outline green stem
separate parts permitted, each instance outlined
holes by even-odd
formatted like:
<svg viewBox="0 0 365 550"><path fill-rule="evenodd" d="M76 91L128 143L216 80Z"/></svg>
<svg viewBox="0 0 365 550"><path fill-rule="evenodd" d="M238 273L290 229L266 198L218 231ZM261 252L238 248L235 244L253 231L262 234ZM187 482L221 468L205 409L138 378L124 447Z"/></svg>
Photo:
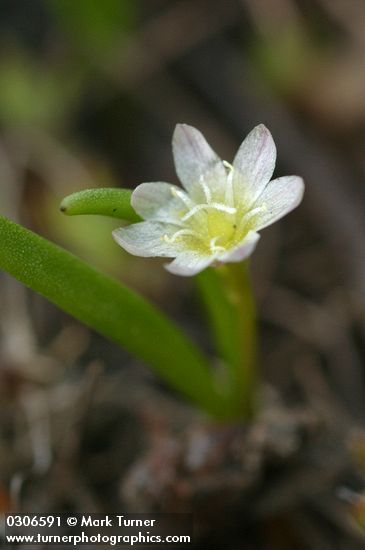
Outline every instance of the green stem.
<svg viewBox="0 0 365 550"><path fill-rule="evenodd" d="M257 357L256 317L254 297L251 286L248 266L248 262L223 264L215 270L219 281L215 281L217 297L224 292L224 298L220 297L221 311L213 312L214 328L217 343L229 369L231 384L232 401L238 416L250 417L255 412ZM220 282L220 288L216 285Z"/></svg>
<svg viewBox="0 0 365 550"><path fill-rule="evenodd" d="M164 314L140 296L111 278L99 272L63 249L5 218L0 215L0 232L1 236L0 257L0 268L9 273L23 283L42 295L65 311L107 337L123 346L126 350L147 362L168 382L192 401L215 417L223 419L232 417L234 413L226 397L217 389L213 375L201 353Z"/></svg>
<svg viewBox="0 0 365 550"><path fill-rule="evenodd" d="M232 369L238 357L240 347L237 336L237 311L233 306L228 296L225 280L223 280L222 271L223 267L219 268L209 268L198 274L195 278L195 282L197 286L207 314L207 320L212 334L215 350L218 355L225 363L228 368Z"/></svg>

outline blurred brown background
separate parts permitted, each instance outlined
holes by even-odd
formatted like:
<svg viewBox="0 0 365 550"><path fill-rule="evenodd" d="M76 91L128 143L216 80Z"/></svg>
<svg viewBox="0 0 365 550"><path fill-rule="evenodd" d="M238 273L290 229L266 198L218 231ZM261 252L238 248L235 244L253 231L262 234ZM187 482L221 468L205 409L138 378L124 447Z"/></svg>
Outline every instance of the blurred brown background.
<svg viewBox="0 0 365 550"><path fill-rule="evenodd" d="M270 418L280 418L281 431L266 435L274 448L260 447L260 465L273 462L256 489L257 515L250 519L246 543L238 532L226 548L362 548L363 540L348 517L351 508L339 499L336 491L343 485L361 493L364 458L363 430L365 412L365 2L357 0L0 0L0 211L141 291L176 319L197 340L212 352L193 282L166 274L160 261L129 257L112 240L111 231L119 222L94 217L65 218L57 207L66 194L88 187L133 187L144 181L175 181L170 144L174 125L181 121L198 127L221 156L230 161L245 135L259 122L269 126L278 148L277 176L295 173L306 179L306 195L300 209L265 231L252 263L258 301L265 410ZM37 510L114 511L129 508L128 472L150 436L171 431L161 419L145 423L169 394L146 368L2 273L0 279L0 509ZM143 497L132 505L143 511L154 505ZM170 503L162 489L157 498ZM223 548L218 538L210 547Z"/></svg>

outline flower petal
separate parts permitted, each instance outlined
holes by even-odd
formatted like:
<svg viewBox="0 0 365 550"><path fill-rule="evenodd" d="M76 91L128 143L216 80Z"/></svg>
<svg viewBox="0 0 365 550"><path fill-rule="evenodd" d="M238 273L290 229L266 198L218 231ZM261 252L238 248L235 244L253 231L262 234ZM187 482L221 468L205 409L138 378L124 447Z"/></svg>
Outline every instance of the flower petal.
<svg viewBox="0 0 365 550"><path fill-rule="evenodd" d="M175 257L181 250L177 243L169 243L164 238L165 235L171 236L176 231L176 227L163 223L146 221L120 228L113 231L113 236L117 243L131 254L144 257L152 257L156 256L169 257Z"/></svg>
<svg viewBox="0 0 365 550"><path fill-rule="evenodd" d="M249 231L243 240L234 248L228 251L223 254L218 256L218 261L227 262L231 263L234 262L239 262L250 256L256 247L257 243L260 238L260 235L254 231Z"/></svg>
<svg viewBox="0 0 365 550"><path fill-rule="evenodd" d="M298 206L302 199L304 191L304 183L301 177L297 176L284 176L271 181L257 200L254 206L264 207L261 213L257 214L254 224L254 229L257 231L273 223Z"/></svg>
<svg viewBox="0 0 365 550"><path fill-rule="evenodd" d="M181 226L180 218L184 211L184 203L173 195L173 190L177 190L181 194L186 194L181 188L164 182L151 182L139 185L132 194L131 203L135 211L144 219L158 221L168 223L175 223ZM180 217L178 215L180 211Z"/></svg>
<svg viewBox="0 0 365 550"><path fill-rule="evenodd" d="M221 160L209 145L200 131L186 124L178 124L175 129L172 142L173 152L176 172L181 182L185 188L197 202L202 201L207 202L207 191L204 186L208 187L208 193L211 192L214 199L219 201L224 193L226 185L226 170Z"/></svg>
<svg viewBox="0 0 365 550"><path fill-rule="evenodd" d="M272 137L268 129L261 123L250 132L241 145L235 157L233 164L234 169L233 176L233 185L236 201L248 207L255 201L270 180L274 170L276 158L276 148Z"/></svg>
<svg viewBox="0 0 365 550"><path fill-rule="evenodd" d="M203 256L191 251L179 253L177 256L171 263L165 264L165 268L170 272L177 275L184 276L192 276L202 271L214 262L216 258L216 254L208 256Z"/></svg>

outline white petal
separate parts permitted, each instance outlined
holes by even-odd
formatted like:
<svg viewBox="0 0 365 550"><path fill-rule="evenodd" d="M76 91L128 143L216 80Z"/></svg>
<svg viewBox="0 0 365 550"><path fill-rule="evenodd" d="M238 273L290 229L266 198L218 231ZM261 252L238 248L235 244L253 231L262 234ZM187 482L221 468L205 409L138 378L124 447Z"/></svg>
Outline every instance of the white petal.
<svg viewBox="0 0 365 550"><path fill-rule="evenodd" d="M272 137L268 129L261 123L251 131L241 145L235 157L233 164L234 169L233 176L233 184L236 200L249 206L255 201L270 180L275 167L276 155L276 148Z"/></svg>
<svg viewBox="0 0 365 550"><path fill-rule="evenodd" d="M235 262L239 262L250 256L256 247L259 239L260 239L260 235L254 231L249 231L245 237L236 247L229 251L221 255L219 255L217 259L222 262L226 262L230 263Z"/></svg>
<svg viewBox="0 0 365 550"><path fill-rule="evenodd" d="M302 199L304 191L304 183L301 177L295 176L285 176L271 181L259 197L254 206L263 207L263 211L258 214L254 224L254 229L257 231L273 223L298 206Z"/></svg>
<svg viewBox="0 0 365 550"><path fill-rule="evenodd" d="M202 271L214 262L216 258L216 254L209 256L202 256L197 254L191 251L181 253L170 263L165 265L165 268L170 272L177 275L184 276L192 276Z"/></svg>
<svg viewBox="0 0 365 550"><path fill-rule="evenodd" d="M176 227L157 222L151 222L147 221L134 224L113 231L113 237L119 245L130 253L137 256L148 257L160 256L165 257L174 257L180 252L180 248L178 244L174 243L168 243L164 238L165 235L171 236L176 231Z"/></svg>
<svg viewBox="0 0 365 550"><path fill-rule="evenodd" d="M182 189L170 184L162 182L152 182L139 185L132 194L131 203L135 211L144 219L149 220L159 221L167 223L175 223L180 225L180 219L185 210L184 205L181 200L174 197L173 190L177 190L181 193L185 194ZM182 210L179 218L177 214Z"/></svg>
<svg viewBox="0 0 365 550"><path fill-rule="evenodd" d="M220 195L223 194L226 186L226 170L221 160L207 142L201 132L194 128L185 124L178 124L175 129L172 142L173 152L176 171L181 182L187 191L192 194L194 200L206 202L206 194L202 185L202 180L208 187L216 200L220 200Z"/></svg>

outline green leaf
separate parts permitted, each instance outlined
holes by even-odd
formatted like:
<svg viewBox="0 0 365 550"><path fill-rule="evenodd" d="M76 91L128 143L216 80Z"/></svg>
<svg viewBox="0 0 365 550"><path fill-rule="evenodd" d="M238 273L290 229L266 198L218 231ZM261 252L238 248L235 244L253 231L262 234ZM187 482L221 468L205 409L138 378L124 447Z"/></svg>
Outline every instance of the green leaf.
<svg viewBox="0 0 365 550"><path fill-rule="evenodd" d="M0 215L0 232L1 236L0 257L0 268L9 273L23 283L42 295L65 311L107 337L123 346L126 350L147 362L169 383L196 404L216 417L228 418L235 413L229 408L228 401L217 388L212 373L200 352L166 316L146 300L120 283L90 267L85 263L63 249Z"/></svg>
<svg viewBox="0 0 365 550"><path fill-rule="evenodd" d="M64 198L60 206L60 210L67 215L87 215L91 214L98 215L102 215L121 219L132 222L139 222L141 219L131 206L131 199L132 191L127 189L113 188L96 188L80 191L72 194Z"/></svg>

